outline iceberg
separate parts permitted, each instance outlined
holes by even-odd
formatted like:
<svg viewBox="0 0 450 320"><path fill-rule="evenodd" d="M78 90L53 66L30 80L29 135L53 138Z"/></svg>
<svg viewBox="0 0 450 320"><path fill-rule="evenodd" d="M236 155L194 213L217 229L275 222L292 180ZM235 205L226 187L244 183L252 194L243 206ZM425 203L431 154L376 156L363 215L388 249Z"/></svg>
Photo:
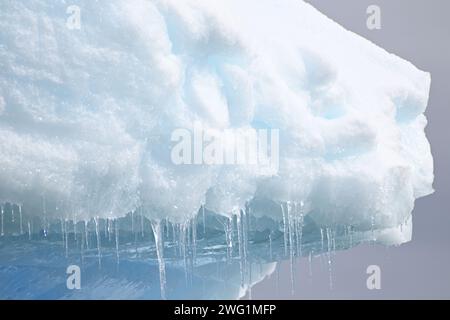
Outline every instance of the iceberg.
<svg viewBox="0 0 450 320"><path fill-rule="evenodd" d="M335 23L302 0L183 0L77 1L80 28L68 28L69 15L66 1L23 0L0 3L0 189L2 246L19 237L37 265L42 262L35 254L50 255L56 241L63 241L67 258L57 257L61 266L76 250L84 263L93 257L105 273L116 264L142 263L143 258L156 262L155 275L161 283L156 293L137 282L127 290L118 289L131 281L124 273L113 283L93 278L90 294L84 297L102 297L109 292L136 298L179 298L187 295L187 290L165 288L176 283L173 277L186 278L186 285L197 277L208 277L218 260L227 261L224 274L235 279L225 291L223 282L200 292L197 297L238 297L251 288L252 284L272 272L274 261L324 253L331 259L333 250L349 248L365 240L394 246L412 240L411 214L416 199L433 193L433 158L424 130L427 124L424 113L427 106L431 75ZM208 143L227 132L254 132L271 132L265 146L277 160L277 166L263 166L242 161L211 164L204 160ZM173 151L181 141L174 138L174 132L194 132L188 140L195 140L198 125L205 131L202 154L197 155L194 141L182 150L192 152L191 163L173 161ZM1 273L10 273L11 253L0 254ZM60 289L54 289L49 297L78 298ZM29 239L49 241L48 248L35 249ZM7 285L0 297L13 295Z"/></svg>

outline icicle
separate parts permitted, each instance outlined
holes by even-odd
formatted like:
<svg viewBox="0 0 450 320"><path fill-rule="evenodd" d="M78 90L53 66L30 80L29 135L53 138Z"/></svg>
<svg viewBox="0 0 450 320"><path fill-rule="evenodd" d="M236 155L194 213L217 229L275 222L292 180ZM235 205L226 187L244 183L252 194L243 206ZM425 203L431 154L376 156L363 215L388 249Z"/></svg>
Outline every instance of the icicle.
<svg viewBox="0 0 450 320"><path fill-rule="evenodd" d="M118 265L120 260L119 253L119 219L116 219L115 222L115 243L116 253L117 263Z"/></svg>
<svg viewBox="0 0 450 320"><path fill-rule="evenodd" d="M188 243L189 253L188 260L189 270L188 274L189 278L189 283L192 287L193 283L194 265L194 257L195 253L194 244L195 240L194 239L194 226L196 222L194 217L193 219L188 220L187 224L188 232L187 236L188 238Z"/></svg>
<svg viewBox="0 0 450 320"><path fill-rule="evenodd" d="M179 258L180 257L182 257L182 249L181 234L182 228L181 223L178 223L174 226L176 226L176 230L175 232L177 235L176 241L177 245L177 250Z"/></svg>
<svg viewBox="0 0 450 320"><path fill-rule="evenodd" d="M166 298L166 273L165 269L164 250L164 242L162 236L161 225L161 221L152 221L151 223L155 241L157 255L159 267L160 283L161 298L165 300Z"/></svg>
<svg viewBox="0 0 450 320"><path fill-rule="evenodd" d="M73 227L74 239L78 245L77 228L77 220L75 216L74 215L72 219L73 221Z"/></svg>
<svg viewBox="0 0 450 320"><path fill-rule="evenodd" d="M19 205L19 215L20 231L21 236L24 232L23 231L23 220L22 209L22 205Z"/></svg>
<svg viewBox="0 0 450 320"><path fill-rule="evenodd" d="M276 290L278 296L279 294L279 290L280 274L280 266L277 262L276 269Z"/></svg>
<svg viewBox="0 0 450 320"><path fill-rule="evenodd" d="M323 228L320 228L321 245L321 253L323 253L324 249L324 235Z"/></svg>
<svg viewBox="0 0 450 320"><path fill-rule="evenodd" d="M206 234L206 220L205 205L202 206L202 211L203 225L203 229L204 235ZM207 236L205 236L203 236L205 237Z"/></svg>
<svg viewBox="0 0 450 320"><path fill-rule="evenodd" d="M197 221L194 217L194 219L192 219L192 247L193 265L197 264L196 263L197 251Z"/></svg>
<svg viewBox="0 0 450 320"><path fill-rule="evenodd" d="M86 250L89 250L89 238L88 221L86 220L84 220L84 224L85 238Z"/></svg>
<svg viewBox="0 0 450 320"><path fill-rule="evenodd" d="M107 221L108 217L107 219L101 219L100 222L103 221L104 221L103 227L104 226L103 230L104 238L107 239L108 239L108 225Z"/></svg>
<svg viewBox="0 0 450 320"><path fill-rule="evenodd" d="M177 235L176 239L177 251L178 257L181 257L182 255L181 235L181 225L180 223L176 223L175 225L175 229L174 236Z"/></svg>
<svg viewBox="0 0 450 320"><path fill-rule="evenodd" d="M108 242L111 242L112 232L112 224L113 220L109 218L107 218L106 221L107 228L107 232Z"/></svg>
<svg viewBox="0 0 450 320"><path fill-rule="evenodd" d="M140 218L141 232L141 237L144 238L144 215L142 214L142 210L141 212ZM168 231L168 224L166 224L167 228L166 229L168 233ZM168 235L167 233L167 238L168 236Z"/></svg>
<svg viewBox="0 0 450 320"><path fill-rule="evenodd" d="M176 224L174 223L172 223L172 242L174 245L178 245L178 242L176 236ZM177 252L179 251L177 250L176 250Z"/></svg>
<svg viewBox="0 0 450 320"><path fill-rule="evenodd" d="M331 232L330 228L326 228L327 242L327 257L329 277L329 286L331 291L333 288L332 269L331 249L332 243L331 236Z"/></svg>
<svg viewBox="0 0 450 320"><path fill-rule="evenodd" d="M3 204L0 208L1 214L1 236L4 236L4 211Z"/></svg>
<svg viewBox="0 0 450 320"><path fill-rule="evenodd" d="M270 261L273 261L272 242L272 231L270 231L269 236L269 253Z"/></svg>
<svg viewBox="0 0 450 320"><path fill-rule="evenodd" d="M293 204L294 209L293 214L293 220L294 230L293 230L295 238L296 250L297 251L295 253L298 258L300 255L300 230L299 232L300 224L300 218L298 209L298 205L295 201Z"/></svg>
<svg viewBox="0 0 450 320"><path fill-rule="evenodd" d="M352 226L350 225L348 226L347 227L347 231L349 238L349 244L350 248L353 247L353 237Z"/></svg>
<svg viewBox="0 0 450 320"><path fill-rule="evenodd" d="M231 230L232 226L232 221L231 219L227 219L224 224L225 238L226 245L227 259L227 263L229 263L231 262L232 248L232 232Z"/></svg>
<svg viewBox="0 0 450 320"><path fill-rule="evenodd" d="M250 233L252 229L251 209L248 203L248 201L245 205L246 211L246 217L247 229L248 233Z"/></svg>
<svg viewBox="0 0 450 320"><path fill-rule="evenodd" d="M283 227L284 245L284 255L287 256L288 254L288 230L287 219L283 204L281 204L282 215L283 221Z"/></svg>
<svg viewBox="0 0 450 320"><path fill-rule="evenodd" d="M12 218L11 222L14 223L15 223L15 218L14 207L15 206L11 205L11 220Z"/></svg>
<svg viewBox="0 0 450 320"><path fill-rule="evenodd" d="M180 239L180 251L182 255L185 277L186 287L188 284L188 278L189 280L188 271L187 254L186 227L186 223L182 223L184 224L180 224L180 231L179 235Z"/></svg>
<svg viewBox="0 0 450 320"><path fill-rule="evenodd" d="M28 223L28 238L31 242L31 224L29 220Z"/></svg>
<svg viewBox="0 0 450 320"><path fill-rule="evenodd" d="M332 232L332 239L333 255L337 254L336 253L336 229L333 229Z"/></svg>
<svg viewBox="0 0 450 320"><path fill-rule="evenodd" d="M291 203L287 201L287 208L288 230L289 247L290 265L290 272L291 290L291 294L294 295L295 293L295 286L294 267L294 259L295 255L294 251L293 234L294 224L292 214L292 210Z"/></svg>
<svg viewBox="0 0 450 320"><path fill-rule="evenodd" d="M300 203L300 211L296 225L297 226L296 235L297 252L297 256L300 257L302 256L302 239L303 235L304 219L303 209L304 205L303 201L302 200Z"/></svg>
<svg viewBox="0 0 450 320"><path fill-rule="evenodd" d="M81 232L80 236L81 240L80 249L81 260L81 264L84 265L84 252L85 246L84 241L85 241L83 236Z"/></svg>
<svg viewBox="0 0 450 320"><path fill-rule="evenodd" d="M131 211L131 231L133 235L134 233L134 211Z"/></svg>
<svg viewBox="0 0 450 320"><path fill-rule="evenodd" d="M65 234L64 225L64 221L62 217L60 219L61 234L62 240L61 238L63 245L65 241L65 236L64 232Z"/></svg>
<svg viewBox="0 0 450 320"><path fill-rule="evenodd" d="M239 261L240 269L241 287L245 286L244 285L245 279L244 269L245 269L244 261L245 262L243 246L243 237L242 232L243 234L242 225L242 211L241 209L237 215L237 225L238 241Z"/></svg>
<svg viewBox="0 0 450 320"><path fill-rule="evenodd" d="M309 276L312 277L312 251L310 251L308 257L309 272Z"/></svg>
<svg viewBox="0 0 450 320"><path fill-rule="evenodd" d="M372 242L375 242L374 228L375 226L375 218L373 214L371 216L371 230Z"/></svg>
<svg viewBox="0 0 450 320"><path fill-rule="evenodd" d="M137 212L137 210L133 211L135 212L132 211L132 216L131 214L132 222L132 236L134 236L134 242L135 252L136 256L140 256L140 254L138 250L138 246L137 241L138 233L137 229L135 225L135 215Z"/></svg>
<svg viewBox="0 0 450 320"><path fill-rule="evenodd" d="M247 210L244 211L243 222L243 226L242 224L243 230L243 248L244 262L244 266L247 271L248 265L248 261L249 257L248 250L248 239L249 233L248 229Z"/></svg>
<svg viewBox="0 0 450 320"><path fill-rule="evenodd" d="M47 217L46 202L45 196L42 196L42 203L43 211L44 223L43 230L45 239L46 238L48 234L48 221Z"/></svg>
<svg viewBox="0 0 450 320"><path fill-rule="evenodd" d="M110 237L109 230L110 232L109 225L109 218L106 218L104 221L104 231L103 229L105 241L110 241Z"/></svg>
<svg viewBox="0 0 450 320"><path fill-rule="evenodd" d="M68 223L67 218L64 222L64 226L65 242L65 255L67 259L68 256L68 236L67 225Z"/></svg>
<svg viewBox="0 0 450 320"><path fill-rule="evenodd" d="M170 236L170 222L168 218L166 218L165 221L165 225L166 239L168 240ZM143 224L143 221L142 222Z"/></svg>
<svg viewBox="0 0 450 320"><path fill-rule="evenodd" d="M99 228L98 217L95 217L94 219L95 227L97 241L97 245L98 263L100 269L101 267L101 252L100 233Z"/></svg>
<svg viewBox="0 0 450 320"><path fill-rule="evenodd" d="M242 232L243 238L242 236L243 244L243 260L244 274L244 278L246 278L247 287L250 287L249 286L251 282L251 263L248 249L249 237L249 208L247 203L244 208L246 209L242 212Z"/></svg>
<svg viewBox="0 0 450 320"><path fill-rule="evenodd" d="M303 212L300 216L299 234L298 241L299 241L298 245L299 251L299 253L298 253L301 258L302 254L302 247L303 235L304 219Z"/></svg>
<svg viewBox="0 0 450 320"><path fill-rule="evenodd" d="M194 241L195 243L194 236L194 226L196 222L195 216L194 218L192 218L188 221L188 225L189 233L188 231L189 243L189 271L189 282L192 287L193 282L194 266Z"/></svg>
<svg viewBox="0 0 450 320"><path fill-rule="evenodd" d="M191 221L192 220L188 219L185 224L186 232L186 238L187 248L190 249L191 245Z"/></svg>
<svg viewBox="0 0 450 320"><path fill-rule="evenodd" d="M252 300L253 299L252 294L252 266L250 261L249 269L248 286L248 292L249 300Z"/></svg>

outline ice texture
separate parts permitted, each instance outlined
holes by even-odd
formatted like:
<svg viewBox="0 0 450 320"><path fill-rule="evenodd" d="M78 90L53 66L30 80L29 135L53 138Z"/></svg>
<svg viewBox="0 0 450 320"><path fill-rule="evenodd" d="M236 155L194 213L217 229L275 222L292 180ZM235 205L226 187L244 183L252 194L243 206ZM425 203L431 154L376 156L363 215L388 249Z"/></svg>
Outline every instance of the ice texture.
<svg viewBox="0 0 450 320"><path fill-rule="evenodd" d="M430 75L337 24L302 0L143 0L77 1L81 15L81 29L67 28L67 1L25 0L4 0L0 5L0 202L21 204L26 214L65 219L118 218L138 209L151 221L167 218L175 222L184 222L196 215L203 204L209 211L226 216L236 214L248 204L254 216L282 217L281 204L302 203L303 215L319 227L349 226L370 236L370 230L380 230L378 241L397 244L411 239L410 229L398 228L410 219L415 199L432 193L433 171L432 155L424 131L427 122L424 115L430 87ZM216 130L255 128L280 129L280 159L278 172L246 166L175 165L170 159L171 133L178 128L193 128L196 123Z"/></svg>

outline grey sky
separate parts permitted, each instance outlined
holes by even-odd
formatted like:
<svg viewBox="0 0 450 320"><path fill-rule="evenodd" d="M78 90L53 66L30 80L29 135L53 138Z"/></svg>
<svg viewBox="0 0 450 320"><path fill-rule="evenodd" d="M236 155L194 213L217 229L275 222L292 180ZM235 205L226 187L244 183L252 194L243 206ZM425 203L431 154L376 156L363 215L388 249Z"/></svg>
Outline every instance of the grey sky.
<svg viewBox="0 0 450 320"><path fill-rule="evenodd" d="M296 291L293 297L290 292L289 265L286 261L280 265L278 286L276 273L270 278L257 285L253 292L253 299L282 298L308 299L313 298L326 299L330 298L347 299L404 299L423 298L450 299L450 215L448 201L450 197L450 136L449 132L450 98L450 61L450 1L446 0L319 0L309 0L309 2L332 19L389 51L411 62L422 70L432 73L432 85L428 109L426 113L429 123L426 132L431 145L435 163L435 180L434 187L436 191L433 195L418 200L413 214L413 239L410 243L394 248L386 248L381 246L365 245L343 252L337 253L333 267L333 290L329 289L328 271L325 262L315 258L312 265L313 273L312 278L308 274L308 264L305 258L297 264L296 280ZM366 26L366 9L371 3L381 7L382 26L381 30L368 30ZM382 290L367 290L366 285L366 267L373 264L380 265Z"/></svg>

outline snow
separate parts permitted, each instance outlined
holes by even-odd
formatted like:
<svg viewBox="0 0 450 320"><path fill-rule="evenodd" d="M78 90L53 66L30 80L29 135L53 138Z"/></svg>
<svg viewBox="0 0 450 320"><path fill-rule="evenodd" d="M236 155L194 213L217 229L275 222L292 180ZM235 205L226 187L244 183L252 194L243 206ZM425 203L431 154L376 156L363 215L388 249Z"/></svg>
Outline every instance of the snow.
<svg viewBox="0 0 450 320"><path fill-rule="evenodd" d="M155 221L166 218L176 222L184 222L196 215L202 206L221 215L237 214L248 202L255 216L273 216L282 219L281 210L272 210L269 204L304 203L304 215L323 228L348 224L355 230L371 234L370 229L382 230L378 241L395 244L410 240L410 231L397 232L399 226L410 220L415 200L433 192L433 160L424 129L427 123L425 115L430 85L430 75L338 25L301 0L183 0L77 1L81 11L81 30L66 28L66 5L64 1L29 0L25 1L3 1L0 7L0 202L22 204L24 213L43 217L85 220L101 218L115 219L140 208L147 218ZM175 165L171 160L171 133L177 128L192 129L196 123L213 130L236 129L279 129L279 171L263 170L250 166Z"/></svg>

